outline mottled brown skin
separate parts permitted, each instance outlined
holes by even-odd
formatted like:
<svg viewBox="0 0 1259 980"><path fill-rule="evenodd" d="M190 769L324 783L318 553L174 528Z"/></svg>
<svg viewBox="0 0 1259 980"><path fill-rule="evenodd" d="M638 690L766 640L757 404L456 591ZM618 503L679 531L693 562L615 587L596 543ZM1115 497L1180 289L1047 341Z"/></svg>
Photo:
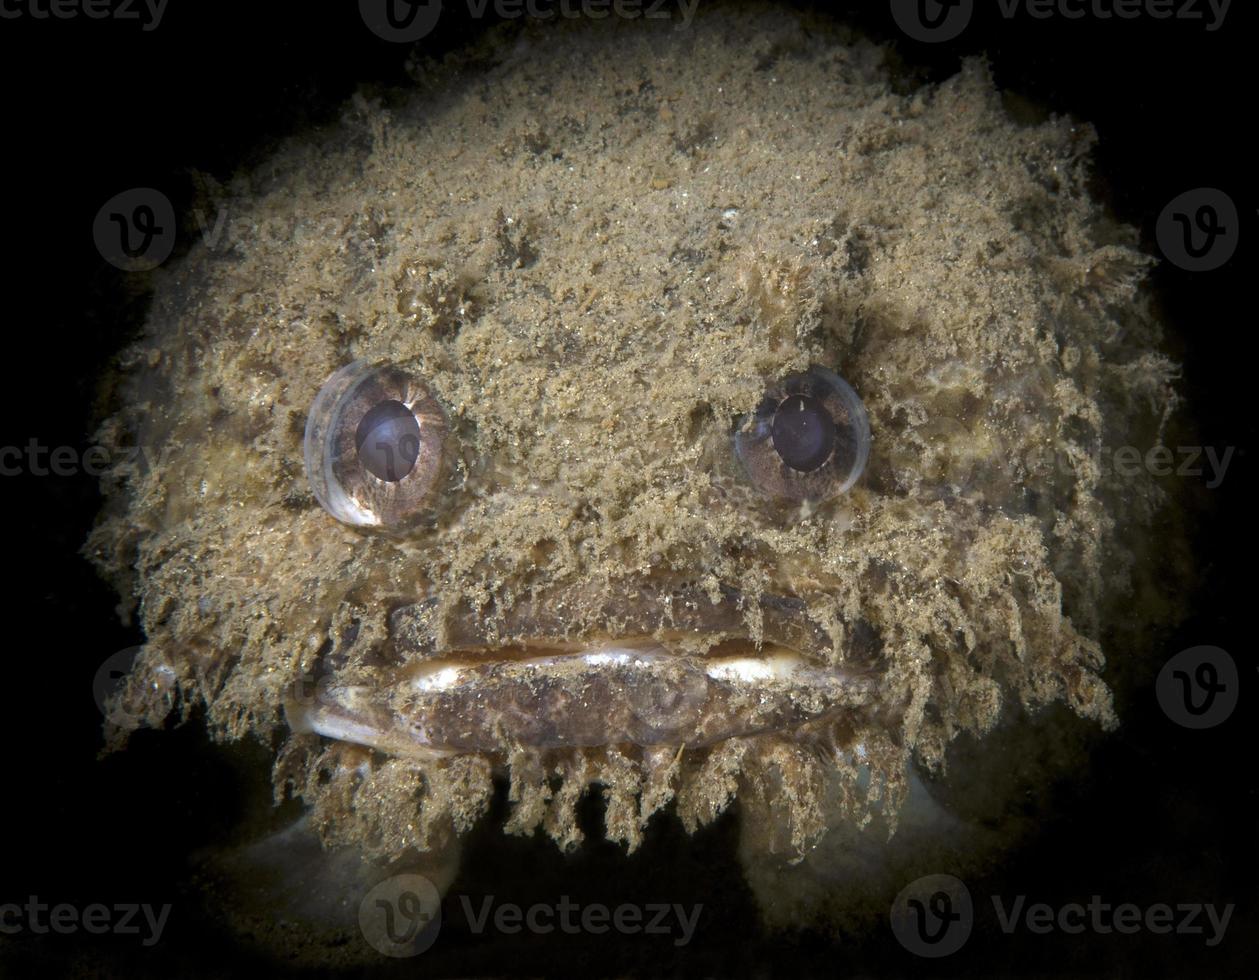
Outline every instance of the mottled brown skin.
<svg viewBox="0 0 1259 980"><path fill-rule="evenodd" d="M978 63L941 85L899 94L871 44L845 42L780 11L718 9L686 29L641 23L532 26L447 63L416 68L417 91L388 107L357 99L334 130L291 143L266 167L222 189L228 241L202 245L160 276L145 336L130 350L125 400L101 438L164 450L160 466L119 469L88 551L138 609L148 642L120 703L153 724L201 703L215 736L276 738L276 792L301 795L325 838L386 855L434 847L484 814L496 770L511 779L511 832L545 831L566 848L579 842L573 804L591 784L602 784L608 836L636 847L647 819L668 803L689 829L711 820L736 797L765 811L766 848L800 856L826 835L843 842L876 811L891 825L912 764L938 769L955 735L988 732L1008 706L1060 702L1104 727L1114 723L1099 639L1110 611L1131 600L1144 534L1163 495L1150 476L1122 476L1096 462L1098 446L1155 444L1175 400L1157 326L1138 287L1148 261L1085 191L1090 131L1065 119L1018 125ZM861 664L879 674L877 710L691 750L619 744L542 753L517 746L422 761L286 731L284 702L320 673L386 690L406 663L479 640L479 656L523 640L667 632L678 595L693 613L738 595L736 632L755 645L766 633L766 602L799 603L818 635L818 664ZM401 537L338 525L312 499L302 472L305 414L327 375L358 357L396 364L424 379L449 415L454 452L432 516ZM749 486L731 452L732 429L774 380L812 363L835 369L863 398L874 438L867 473L851 491L818 507L778 504ZM699 654L729 634L697 627L674 632L680 654ZM175 686L153 684L160 666L174 671Z"/></svg>

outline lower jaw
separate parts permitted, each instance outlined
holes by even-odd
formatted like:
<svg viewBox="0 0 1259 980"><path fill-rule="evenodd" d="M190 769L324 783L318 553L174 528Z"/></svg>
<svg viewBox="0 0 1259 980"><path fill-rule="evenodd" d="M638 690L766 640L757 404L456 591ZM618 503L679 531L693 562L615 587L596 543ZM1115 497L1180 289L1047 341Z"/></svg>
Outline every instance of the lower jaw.
<svg viewBox="0 0 1259 980"><path fill-rule="evenodd" d="M325 678L313 697L289 700L285 711L291 728L401 756L430 759L473 753L499 755L521 750L582 749L613 746L704 748L732 738L777 733L789 736L843 722L869 709L876 701L877 675L870 671L823 665L788 647L723 644L704 656L679 656L647 637L583 645L528 647L507 651L455 654L424 660L392 672L384 683L356 684Z"/></svg>

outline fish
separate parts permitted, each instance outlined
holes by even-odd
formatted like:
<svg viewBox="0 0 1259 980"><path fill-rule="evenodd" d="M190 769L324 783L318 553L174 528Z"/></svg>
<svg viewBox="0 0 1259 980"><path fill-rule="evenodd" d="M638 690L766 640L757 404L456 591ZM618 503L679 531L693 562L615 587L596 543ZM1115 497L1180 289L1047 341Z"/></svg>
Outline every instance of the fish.
<svg viewBox="0 0 1259 980"><path fill-rule="evenodd" d="M487 818L496 783L508 787L507 833L548 836L564 851L583 846L576 805L590 792L603 797L604 835L634 852L654 818L697 831L737 804L744 816L748 876L767 890L781 867L804 867L824 899L842 864L886 848L898 825L957 829L931 795L963 778L948 756L960 739L1000 760L1053 704L1100 736L1117 725L1104 643L1147 587L1155 521L1170 507L1165 481L1105 464L1108 446L1158 446L1177 406L1176 373L1144 281L1152 259L1090 192L1091 127L1066 118L1015 119L981 62L925 86L899 77L884 48L787 12L748 5L703 12L683 28L644 22L511 24L449 60L414 63L414 91L353 99L329 129L288 138L265 165L216 188L217 232L159 271L144 332L122 356L116 407L97 437L122 460L103 479L106 506L84 549L138 617L145 643L108 710L106 744L120 750L133 730L197 718L215 738L272 744L275 799L300 798L319 840L382 860L442 851ZM765 902L766 915L810 916L798 903Z"/></svg>

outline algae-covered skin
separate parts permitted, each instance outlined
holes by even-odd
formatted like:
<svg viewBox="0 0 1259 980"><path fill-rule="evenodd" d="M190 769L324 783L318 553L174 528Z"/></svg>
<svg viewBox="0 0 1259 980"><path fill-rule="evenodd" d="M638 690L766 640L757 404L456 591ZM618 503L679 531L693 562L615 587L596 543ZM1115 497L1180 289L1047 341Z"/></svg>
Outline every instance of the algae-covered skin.
<svg viewBox="0 0 1259 980"><path fill-rule="evenodd" d="M1116 723L1103 673L1102 624L1132 593L1130 576L1162 494L1152 477L1099 465L1100 446L1155 444L1174 401L1171 365L1139 287L1147 263L1131 230L1112 224L1086 191L1091 131L1067 120L1016 123L980 62L943 84L900 91L878 47L806 25L796 14L751 8L702 11L693 23L618 22L532 25L439 64L416 66L416 88L383 104L357 98L334 128L297 140L221 193L225 230L160 275L144 336L129 350L122 406L102 431L106 445L142 445L155 465L119 469L88 551L138 609L147 641L112 715L111 738L201 705L216 737L257 736L276 744L275 790L304 798L324 839L387 857L438 847L486 812L496 774L510 779L510 832L543 830L565 848L579 843L574 804L594 784L606 799L606 834L636 848L650 815L669 806L688 829L709 822L735 799L764 806L770 847L796 856L881 814L891 824L913 766L936 772L956 735L988 733L1006 708L1062 702L1103 728ZM543 746L466 703L475 748L432 754L289 729L318 691L353 686L406 713L391 694L427 657L492 663L522 649L650 640L683 663L733 649L753 658L793 646L770 628L775 615L810 634L795 650L817 668L864 684L849 706L803 720L788 713L717 740ZM307 487L302 436L315 394L333 372L357 360L394 364L426 384L449 419L448 464L429 516L400 534L353 528L331 518ZM864 400L873 439L865 475L848 492L814 506L776 501L749 483L731 447L735 427L776 380L813 364L841 374ZM593 727L639 696L608 682L596 697L538 698L538 707ZM745 672L728 709L744 718L768 697ZM548 690L566 691L558 662Z"/></svg>

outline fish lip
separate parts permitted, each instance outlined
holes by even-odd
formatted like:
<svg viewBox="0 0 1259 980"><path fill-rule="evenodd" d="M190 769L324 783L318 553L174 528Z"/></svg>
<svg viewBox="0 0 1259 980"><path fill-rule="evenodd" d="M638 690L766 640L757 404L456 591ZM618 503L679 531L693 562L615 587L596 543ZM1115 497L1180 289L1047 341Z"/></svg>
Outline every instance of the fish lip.
<svg viewBox="0 0 1259 980"><path fill-rule="evenodd" d="M493 753L523 744L541 748L588 747L627 743L646 748L658 744L705 746L737 736L802 728L875 700L882 669L877 665L878 637L868 625L842 629L842 651L798 598L764 594L751 601L732 588L700 592L674 587L666 604L645 601L640 593L608 599L599 608L605 629L584 632L578 639L563 633L568 623L552 614L556 606L532 602L516 605L515 615L493 619L459 613L438 624L441 607L435 600L395 603L388 612L388 636L365 671L355 669L334 651L325 659L316 698L284 705L291 729L370 746L391 754L430 758L470 752ZM757 636L748 628L746 612L754 600Z"/></svg>
<svg viewBox="0 0 1259 980"><path fill-rule="evenodd" d="M836 616L837 636L813 617L804 598L764 592L754 598L728 585L704 588L691 583L653 585L649 588L629 586L593 603L575 589L522 598L504 613L477 611L464 601L444 612L438 597L391 603L387 616L387 642L381 652L382 661L398 664L435 657L482 657L516 649L577 649L599 644L659 643L689 654L734 642L790 648L821 666L842 663L874 664L882 655L882 637L864 617L848 621Z"/></svg>
<svg viewBox="0 0 1259 980"><path fill-rule="evenodd" d="M411 664L388 685L334 681L304 703L285 703L291 729L367 746L395 755L431 759L463 754L503 756L520 749L540 751L626 746L647 752L660 748L705 749L734 738L821 730L877 706L880 673L815 663L793 650L772 646L733 655L689 656L672 652L657 643L639 642L629 646L602 642L576 651L543 653L521 647L516 658L444 656Z"/></svg>

